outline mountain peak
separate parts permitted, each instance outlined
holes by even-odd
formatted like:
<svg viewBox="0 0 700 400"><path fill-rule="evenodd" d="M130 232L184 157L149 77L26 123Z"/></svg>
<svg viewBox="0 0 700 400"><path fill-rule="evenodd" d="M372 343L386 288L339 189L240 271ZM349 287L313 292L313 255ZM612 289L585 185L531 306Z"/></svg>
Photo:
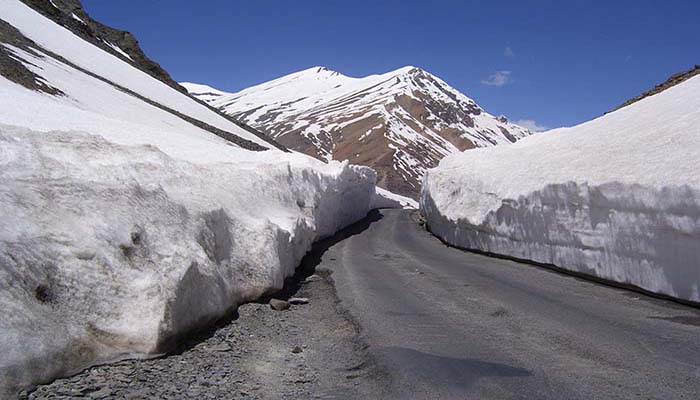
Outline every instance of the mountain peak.
<svg viewBox="0 0 700 400"><path fill-rule="evenodd" d="M417 197L422 176L426 169L434 167L446 155L468 149L510 143L530 134L527 130L510 123L506 119L490 115L471 99L450 86L439 78L420 68L410 65L389 72L358 78L345 76L320 65L210 101L213 106L246 123L265 131L273 138L293 149L324 160L349 160L354 163L371 166L377 171L379 185L402 195Z"/></svg>
<svg viewBox="0 0 700 400"><path fill-rule="evenodd" d="M408 65L403 67L402 67L391 72L390 73L390 74L395 75L413 75L423 73L427 73L426 71L418 67L412 66L413 65Z"/></svg>
<svg viewBox="0 0 700 400"><path fill-rule="evenodd" d="M332 70L327 67L323 66L315 66L298 72L299 75L324 76L343 76L339 72Z"/></svg>
<svg viewBox="0 0 700 400"><path fill-rule="evenodd" d="M320 77L324 78L329 77L346 77L346 76L325 66L315 66L287 75L290 77L294 76L308 78L312 78L316 79ZM360 78L352 78L355 79L366 79L379 76L397 76L401 77L404 76L409 77L424 74L432 76L431 74L421 68L410 65L408 65L392 71L377 75L372 75Z"/></svg>

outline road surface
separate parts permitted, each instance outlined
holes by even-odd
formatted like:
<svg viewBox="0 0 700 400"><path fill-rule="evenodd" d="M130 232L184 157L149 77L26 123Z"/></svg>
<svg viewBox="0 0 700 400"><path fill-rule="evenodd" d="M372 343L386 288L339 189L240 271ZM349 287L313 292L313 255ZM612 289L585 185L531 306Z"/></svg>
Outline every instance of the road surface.
<svg viewBox="0 0 700 400"><path fill-rule="evenodd" d="M448 247L420 227L415 220L415 213L401 210L383 210L374 213L370 218L324 252L318 264L332 270L339 298L344 306L357 320L374 359L388 374L390 397L420 399L502 399L517 398L540 399L600 399L618 398L641 399L700 399L700 313L696 309L576 278L531 265L479 255Z"/></svg>

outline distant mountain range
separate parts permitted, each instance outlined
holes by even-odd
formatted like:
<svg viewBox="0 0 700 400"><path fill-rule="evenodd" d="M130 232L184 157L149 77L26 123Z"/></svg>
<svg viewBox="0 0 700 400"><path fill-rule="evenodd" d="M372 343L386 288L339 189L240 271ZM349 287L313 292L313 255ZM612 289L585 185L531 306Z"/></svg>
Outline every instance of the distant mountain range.
<svg viewBox="0 0 700 400"><path fill-rule="evenodd" d="M323 67L315 67L285 76L235 93L227 93L205 85L190 83L181 83L191 94L236 119L266 133L283 145L320 159L349 160L353 163L372 167L378 172L378 185L396 193L417 198L420 190L420 182L426 169L434 167L446 155L470 149L511 143L532 133L527 129L511 123L503 116L497 117L488 113L474 101L450 86L439 78L422 69L409 66L388 73L360 78L349 77Z"/></svg>

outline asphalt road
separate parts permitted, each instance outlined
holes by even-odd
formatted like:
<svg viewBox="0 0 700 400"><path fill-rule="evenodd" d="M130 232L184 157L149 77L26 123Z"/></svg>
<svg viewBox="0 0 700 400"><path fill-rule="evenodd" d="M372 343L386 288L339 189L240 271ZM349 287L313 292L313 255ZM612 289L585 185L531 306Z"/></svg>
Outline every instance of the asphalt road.
<svg viewBox="0 0 700 400"><path fill-rule="evenodd" d="M700 399L700 312L693 308L564 275L536 266L479 255L448 247L420 227L410 211L382 209L324 252L319 263L332 270L339 298L361 327L363 336L375 361L388 373L388 397L406 399L611 399Z"/></svg>

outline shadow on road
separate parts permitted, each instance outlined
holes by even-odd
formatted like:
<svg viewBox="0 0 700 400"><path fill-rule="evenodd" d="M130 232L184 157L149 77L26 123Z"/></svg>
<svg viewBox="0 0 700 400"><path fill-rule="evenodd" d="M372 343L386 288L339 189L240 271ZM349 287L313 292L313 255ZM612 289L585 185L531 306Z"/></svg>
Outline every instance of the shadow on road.
<svg viewBox="0 0 700 400"><path fill-rule="evenodd" d="M700 316L688 316L682 315L684 316L672 316L670 317L652 316L647 317L650 319L663 320L685 325L694 326L700 326Z"/></svg>
<svg viewBox="0 0 700 400"><path fill-rule="evenodd" d="M429 382L433 386L447 386L462 389L468 388L480 378L485 377L526 377L532 375L530 371L522 368L513 367L509 365L466 358L465 359L436 355L402 347L380 347L375 351L382 357L397 365L398 369L410 369L410 375L418 378L424 382Z"/></svg>
<svg viewBox="0 0 700 400"><path fill-rule="evenodd" d="M319 241L313 244L311 249L302 260L294 275L286 280L284 288L276 293L261 300L267 302L271 296L280 299L288 299L294 295L300 288L304 280L316 272L316 267L321 263L323 254L330 248L336 244L348 238L361 233L367 229L374 223L382 219L383 215L380 211L375 209L369 212L365 218L341 230L334 235Z"/></svg>

